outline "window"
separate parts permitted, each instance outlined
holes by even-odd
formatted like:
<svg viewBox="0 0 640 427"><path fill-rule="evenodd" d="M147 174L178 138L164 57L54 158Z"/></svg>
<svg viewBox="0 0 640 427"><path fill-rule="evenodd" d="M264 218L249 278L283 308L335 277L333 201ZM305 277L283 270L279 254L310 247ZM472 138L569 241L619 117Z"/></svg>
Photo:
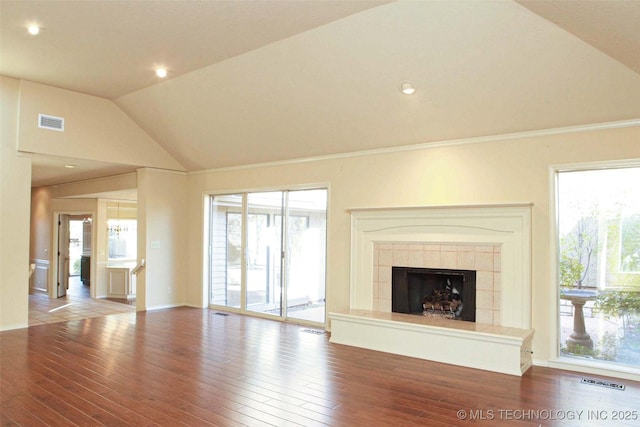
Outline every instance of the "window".
<svg viewBox="0 0 640 427"><path fill-rule="evenodd" d="M557 172L558 195L558 242L559 252L558 265L560 288L560 351L565 356L604 360L619 364L640 365L640 268L640 171L640 167Z"/></svg>
<svg viewBox="0 0 640 427"><path fill-rule="evenodd" d="M137 204L134 202L109 202L107 205L107 222L108 244L108 257L109 261L131 261L137 259Z"/></svg>
<svg viewBox="0 0 640 427"><path fill-rule="evenodd" d="M109 260L135 260L137 256L137 220L114 220L112 219L107 221L108 227L108 247L109 251L108 256Z"/></svg>
<svg viewBox="0 0 640 427"><path fill-rule="evenodd" d="M242 204L243 196L238 194L210 196L210 203L209 228L210 232L209 243L209 279L210 303L216 305L239 308L241 299L242 239Z"/></svg>
<svg viewBox="0 0 640 427"><path fill-rule="evenodd" d="M620 258L621 272L628 273L640 273L640 215L631 215L621 219L620 230L620 239L621 243L620 248Z"/></svg>

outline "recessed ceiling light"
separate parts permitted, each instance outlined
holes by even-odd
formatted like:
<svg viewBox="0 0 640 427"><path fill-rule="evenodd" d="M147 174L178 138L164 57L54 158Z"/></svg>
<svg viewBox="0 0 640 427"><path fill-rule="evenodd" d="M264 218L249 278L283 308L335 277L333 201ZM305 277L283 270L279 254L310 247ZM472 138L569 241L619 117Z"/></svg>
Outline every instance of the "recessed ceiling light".
<svg viewBox="0 0 640 427"><path fill-rule="evenodd" d="M160 78L165 78L167 75L167 69L163 67L160 67L155 69L156 75Z"/></svg>
<svg viewBox="0 0 640 427"><path fill-rule="evenodd" d="M28 25L27 29L30 35L38 35L40 31L40 27L38 25L34 24L29 24L31 25Z"/></svg>
<svg viewBox="0 0 640 427"><path fill-rule="evenodd" d="M66 164L64 167L68 169L72 169L76 168L76 165L70 164Z"/></svg>
<svg viewBox="0 0 640 427"><path fill-rule="evenodd" d="M400 88L403 94L408 95L414 94L416 90L414 85L410 82L406 81L401 84Z"/></svg>

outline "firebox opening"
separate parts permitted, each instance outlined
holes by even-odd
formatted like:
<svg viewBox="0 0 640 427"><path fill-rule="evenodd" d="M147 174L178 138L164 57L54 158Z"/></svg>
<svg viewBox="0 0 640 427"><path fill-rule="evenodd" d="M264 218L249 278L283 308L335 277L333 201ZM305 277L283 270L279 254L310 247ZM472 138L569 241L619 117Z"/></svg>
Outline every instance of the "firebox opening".
<svg viewBox="0 0 640 427"><path fill-rule="evenodd" d="M467 270L433 269L427 268L392 267L392 312L415 314L475 322L476 278L476 272Z"/></svg>

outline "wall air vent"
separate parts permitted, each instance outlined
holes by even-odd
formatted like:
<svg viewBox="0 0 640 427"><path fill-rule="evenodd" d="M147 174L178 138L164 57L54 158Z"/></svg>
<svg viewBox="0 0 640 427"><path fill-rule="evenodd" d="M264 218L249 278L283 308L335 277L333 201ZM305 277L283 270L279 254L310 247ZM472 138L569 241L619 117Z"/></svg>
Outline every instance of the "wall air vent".
<svg viewBox="0 0 640 427"><path fill-rule="evenodd" d="M49 115L43 114L38 114L38 127L40 128L58 131L64 131L64 118L57 117Z"/></svg>

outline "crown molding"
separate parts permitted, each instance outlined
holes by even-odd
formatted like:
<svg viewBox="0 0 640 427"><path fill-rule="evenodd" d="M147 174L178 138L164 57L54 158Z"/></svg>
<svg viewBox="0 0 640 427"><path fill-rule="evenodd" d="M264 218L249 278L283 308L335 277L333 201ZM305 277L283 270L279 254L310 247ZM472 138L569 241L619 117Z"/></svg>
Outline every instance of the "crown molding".
<svg viewBox="0 0 640 427"><path fill-rule="evenodd" d="M558 135L594 131L616 129L640 126L640 118L630 120L555 128L476 137L447 140L392 147L326 155L285 160L207 169L187 172L190 175L194 175L210 173L288 165L346 158L394 153L462 145L475 144L500 141Z"/></svg>

